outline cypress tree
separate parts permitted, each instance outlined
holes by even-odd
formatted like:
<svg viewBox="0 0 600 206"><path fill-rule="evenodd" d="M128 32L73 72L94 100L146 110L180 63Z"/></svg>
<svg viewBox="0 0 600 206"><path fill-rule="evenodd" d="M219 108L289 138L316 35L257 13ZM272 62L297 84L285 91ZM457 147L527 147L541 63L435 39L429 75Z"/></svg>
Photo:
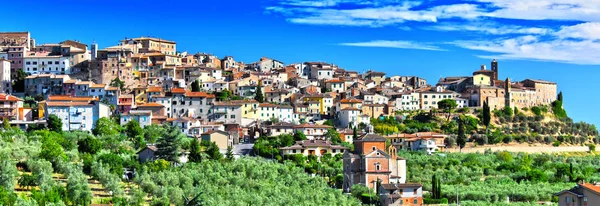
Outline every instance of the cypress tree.
<svg viewBox="0 0 600 206"><path fill-rule="evenodd" d="M264 102L264 96L262 90L262 85L261 81L259 81L256 91L255 97L254 99L259 102L262 103Z"/></svg>

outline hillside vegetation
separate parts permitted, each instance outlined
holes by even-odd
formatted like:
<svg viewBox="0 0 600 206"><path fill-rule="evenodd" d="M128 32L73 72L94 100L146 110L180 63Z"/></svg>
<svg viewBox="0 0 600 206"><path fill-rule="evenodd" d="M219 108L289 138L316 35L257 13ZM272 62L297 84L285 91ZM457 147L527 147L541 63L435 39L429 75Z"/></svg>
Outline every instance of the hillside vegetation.
<svg viewBox="0 0 600 206"><path fill-rule="evenodd" d="M310 176L301 168L292 163L280 164L260 158L243 158L235 161L229 153L223 157L213 143L195 141L184 136L177 127L154 125L142 129L136 122L122 127L109 119L100 119L92 135L85 132L60 132L61 125L51 119L47 128L25 132L17 128L4 127L0 133L0 205L12 206L47 205L89 205L93 203L111 203L115 205L293 205L299 203L310 205L359 205L358 200L329 187L323 178ZM147 143L155 143L159 149L156 153L160 159L155 161L142 164L138 162L136 153ZM122 177L124 168L135 169L137 174L133 179L127 180ZM181 151L188 151L190 162L183 164L176 162Z"/></svg>

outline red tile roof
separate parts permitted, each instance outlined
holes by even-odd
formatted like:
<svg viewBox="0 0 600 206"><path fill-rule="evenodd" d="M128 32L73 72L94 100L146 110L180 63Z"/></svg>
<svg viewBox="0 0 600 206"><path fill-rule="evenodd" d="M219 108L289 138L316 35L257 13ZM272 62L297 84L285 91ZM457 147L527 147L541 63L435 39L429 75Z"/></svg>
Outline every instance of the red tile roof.
<svg viewBox="0 0 600 206"><path fill-rule="evenodd" d="M1 93L0 94L0 101L23 101L23 99L18 98L12 95Z"/></svg>
<svg viewBox="0 0 600 206"><path fill-rule="evenodd" d="M174 88L170 91L175 94L175 93L179 94L183 94L186 93L185 89L183 88Z"/></svg>
<svg viewBox="0 0 600 206"><path fill-rule="evenodd" d="M162 90L162 88L160 87L149 87L147 90L147 92L161 92Z"/></svg>
<svg viewBox="0 0 600 206"><path fill-rule="evenodd" d="M185 95L187 97L196 97L211 98L215 98L215 95L213 94L209 94L205 92L185 92L184 96Z"/></svg>
<svg viewBox="0 0 600 206"><path fill-rule="evenodd" d="M164 105L157 103L147 103L143 104L138 106L139 107L164 107Z"/></svg>

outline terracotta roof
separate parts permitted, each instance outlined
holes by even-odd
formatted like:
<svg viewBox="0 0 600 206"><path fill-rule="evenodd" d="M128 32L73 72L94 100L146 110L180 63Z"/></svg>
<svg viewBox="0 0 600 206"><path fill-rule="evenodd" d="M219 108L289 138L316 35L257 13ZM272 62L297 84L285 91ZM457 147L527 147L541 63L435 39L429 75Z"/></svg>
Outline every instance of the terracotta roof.
<svg viewBox="0 0 600 206"><path fill-rule="evenodd" d="M21 99L15 96L7 94L1 93L0 94L0 102L7 101L13 102L14 101L23 101L23 99Z"/></svg>
<svg viewBox="0 0 600 206"><path fill-rule="evenodd" d="M589 190L596 192L598 194L600 194L600 185L598 185L590 183L579 183L581 184L577 184Z"/></svg>
<svg viewBox="0 0 600 206"><path fill-rule="evenodd" d="M162 92L162 88L160 87L148 87L147 90L147 92Z"/></svg>
<svg viewBox="0 0 600 206"><path fill-rule="evenodd" d="M209 94L205 92L185 92L184 96L185 95L187 97L196 97L211 98L215 98L215 95L213 94Z"/></svg>
<svg viewBox="0 0 600 206"><path fill-rule="evenodd" d="M143 104L138 106L139 107L164 107L164 105L157 103L147 103Z"/></svg>
<svg viewBox="0 0 600 206"><path fill-rule="evenodd" d="M86 101L94 101L99 99L89 96L79 96L75 97L66 95L49 95L47 98L48 101Z"/></svg>
<svg viewBox="0 0 600 206"><path fill-rule="evenodd" d="M59 101L61 102L46 102L46 105L49 106L65 107L74 106L89 106L94 104L88 102L76 101L65 102Z"/></svg>
<svg viewBox="0 0 600 206"><path fill-rule="evenodd" d="M180 94L185 94L186 92L184 88L174 88L170 91L175 94L175 93Z"/></svg>
<svg viewBox="0 0 600 206"><path fill-rule="evenodd" d="M107 85L105 84L93 84L89 87L92 88L103 88Z"/></svg>
<svg viewBox="0 0 600 206"><path fill-rule="evenodd" d="M69 80L65 80L64 83L67 84L73 84L77 82L77 80L75 79L71 79Z"/></svg>
<svg viewBox="0 0 600 206"><path fill-rule="evenodd" d="M343 111L362 111L360 109L353 107L347 107L343 109L340 110Z"/></svg>
<svg viewBox="0 0 600 206"><path fill-rule="evenodd" d="M112 87L110 86L105 89L108 91L116 91L120 89L117 87Z"/></svg>
<svg viewBox="0 0 600 206"><path fill-rule="evenodd" d="M330 83L344 83L345 81L338 79L330 79L332 80L328 80L325 82Z"/></svg>
<svg viewBox="0 0 600 206"><path fill-rule="evenodd" d="M358 99L352 98L348 98L350 99L343 99L339 102L342 103L362 103L362 101Z"/></svg>

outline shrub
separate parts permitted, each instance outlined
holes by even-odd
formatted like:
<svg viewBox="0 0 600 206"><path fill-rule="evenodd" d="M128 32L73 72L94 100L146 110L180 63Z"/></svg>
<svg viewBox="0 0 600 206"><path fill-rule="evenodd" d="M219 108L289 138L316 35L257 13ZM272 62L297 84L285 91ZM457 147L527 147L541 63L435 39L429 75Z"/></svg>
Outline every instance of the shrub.
<svg viewBox="0 0 600 206"><path fill-rule="evenodd" d="M593 153L594 152L596 151L596 145L594 144L588 144L589 152Z"/></svg>
<svg viewBox="0 0 600 206"><path fill-rule="evenodd" d="M556 141L552 144L555 148L556 147L560 146L561 142L560 141Z"/></svg>
<svg viewBox="0 0 600 206"><path fill-rule="evenodd" d="M423 203L426 204L448 204L448 199L446 198L437 199L429 198L423 198Z"/></svg>
<svg viewBox="0 0 600 206"><path fill-rule="evenodd" d="M536 106L535 106L531 108L531 110L535 115L540 116L542 113L541 108Z"/></svg>
<svg viewBox="0 0 600 206"><path fill-rule="evenodd" d="M544 142L547 144L552 144L555 140L556 139L552 136L548 136L544 137Z"/></svg>

